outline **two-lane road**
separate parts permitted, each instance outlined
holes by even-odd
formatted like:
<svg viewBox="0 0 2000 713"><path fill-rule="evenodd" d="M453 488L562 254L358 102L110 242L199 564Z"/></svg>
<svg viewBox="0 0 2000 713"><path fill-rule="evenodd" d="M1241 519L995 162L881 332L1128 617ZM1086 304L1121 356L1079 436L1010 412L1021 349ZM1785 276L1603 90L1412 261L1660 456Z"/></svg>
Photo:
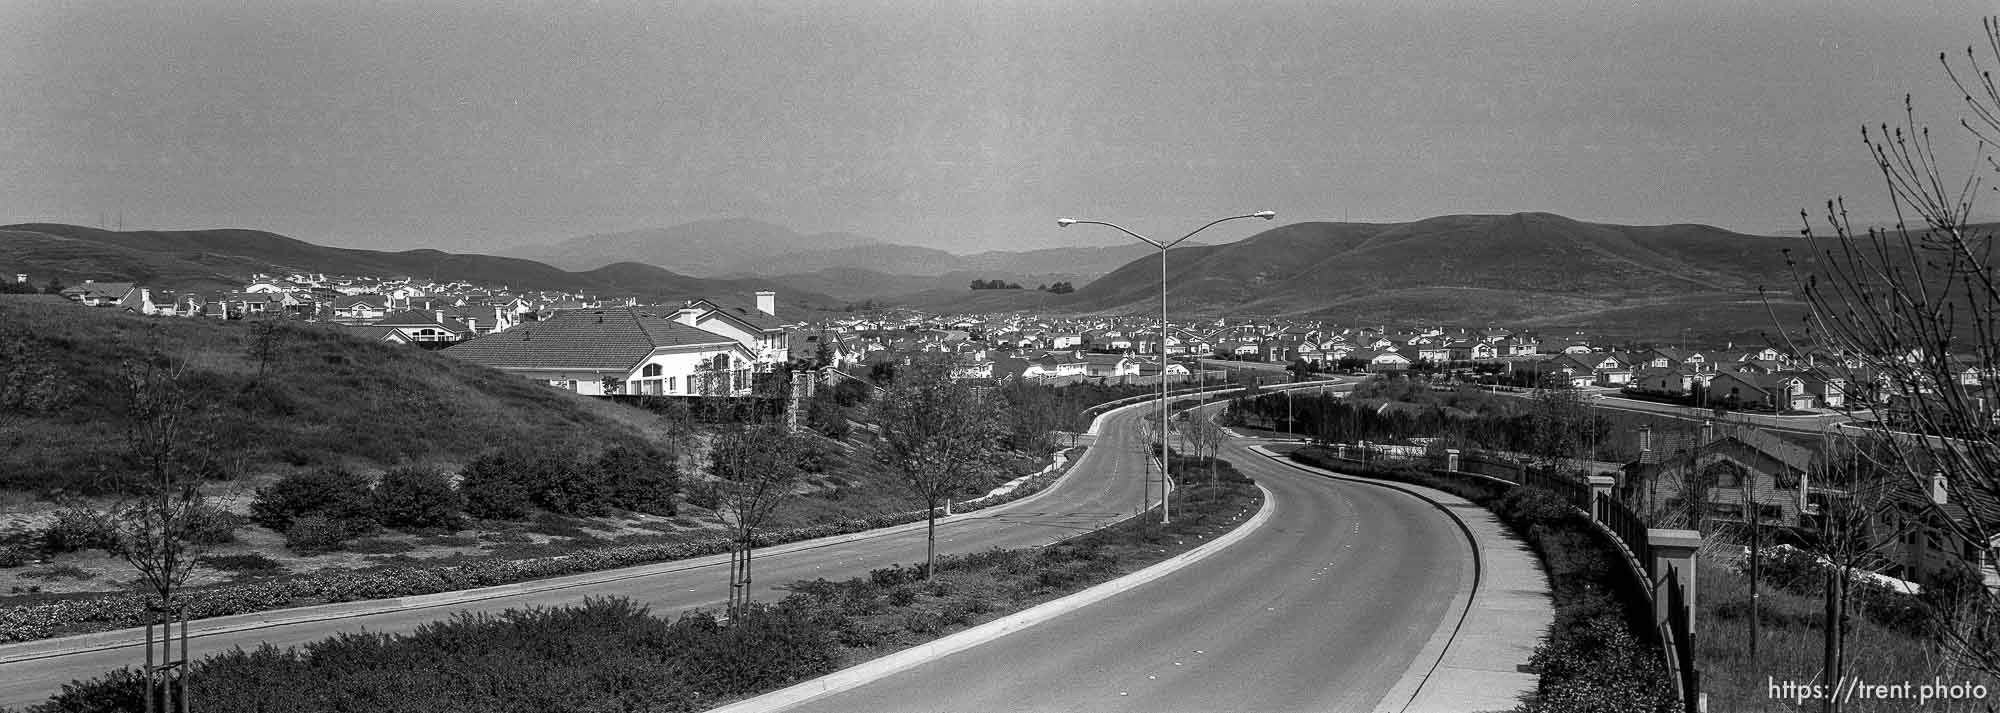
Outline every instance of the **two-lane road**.
<svg viewBox="0 0 2000 713"><path fill-rule="evenodd" d="M1249 452L1237 441L1223 455L1273 492L1276 511L1264 527L1224 551L1157 580L1042 624L843 692L803 702L795 711L1021 712L1092 711L1105 713L1371 711L1409 672L1428 672L1438 652L1425 648L1435 634L1450 632L1473 583L1474 555L1462 529L1431 504L1386 487L1313 477Z"/></svg>
<svg viewBox="0 0 2000 713"><path fill-rule="evenodd" d="M726 596L726 555L548 580L525 587L495 588L490 598L464 602L465 593L420 597L394 602L360 602L203 620L193 624L192 653L195 657L236 647L255 648L260 642L289 647L352 631L403 632L459 612L495 612L510 608L574 604L589 596L623 596L666 615L695 608L720 608ZM1150 411L1147 404L1107 416L1095 443L1057 486L1022 501L952 518L939 524L940 550L947 553L1038 546L1113 523L1134 514L1140 505L1145 462L1136 435L1139 416ZM141 662L143 629L127 630L0 646L0 707L37 703L69 681ZM863 577L871 569L921 561L925 548L922 526L866 535L760 549L754 563L758 598L769 601L784 595L775 588L801 579ZM304 616L338 617L291 623L265 624ZM213 634L232 627L245 630Z"/></svg>

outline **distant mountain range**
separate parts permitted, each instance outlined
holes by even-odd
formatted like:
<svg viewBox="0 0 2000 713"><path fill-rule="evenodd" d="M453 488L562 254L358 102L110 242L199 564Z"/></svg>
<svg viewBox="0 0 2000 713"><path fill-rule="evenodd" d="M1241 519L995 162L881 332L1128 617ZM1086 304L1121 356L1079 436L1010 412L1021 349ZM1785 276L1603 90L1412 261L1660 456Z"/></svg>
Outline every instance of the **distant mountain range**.
<svg viewBox="0 0 2000 713"><path fill-rule="evenodd" d="M442 281L464 281L511 289L577 291L666 297L699 296L744 300L757 289L779 290L781 303L835 306L837 300L767 279L718 280L692 277L649 265L625 261L574 273L526 259L424 250L390 252L321 246L265 231L230 229L183 231L113 231L63 224L0 225L0 273L28 273L39 281L53 276L72 283L87 279L136 282L163 289L216 290L239 288L251 273L324 273L384 277L403 276Z"/></svg>
<svg viewBox="0 0 2000 713"><path fill-rule="evenodd" d="M706 277L722 277L737 266L791 253L882 244L873 239L847 233L824 233L806 236L783 227L748 219L726 219L695 222L672 227L583 236L548 245L518 247L502 251L503 255L534 260L570 270L588 270L620 262L637 262L653 265L682 274Z"/></svg>
<svg viewBox="0 0 2000 713"><path fill-rule="evenodd" d="M1783 293L1793 287L1782 249L1800 246L1797 239L1744 235L1704 225L1626 226L1584 222L1544 212L1506 215L1456 215L1395 224L1311 222L1279 227L1234 243L1173 250L1169 265L1169 308L1190 315L1240 314L1329 318L1347 323L1427 321L1466 324L1633 324L1656 320L1677 330L1692 318L1747 324L1771 322L1756 289L1762 284ZM1147 312L1158 307L1159 267L1150 257L1127 264L1061 300L1062 307L1083 312Z"/></svg>
<svg viewBox="0 0 2000 713"><path fill-rule="evenodd" d="M1702 225L1628 226L1583 222L1545 212L1506 215L1454 215L1394 224L1313 222L1282 226L1234 243L1176 247L1169 259L1170 310L1187 316L1254 315L1326 318L1345 323L1412 321L1529 326L1605 326L1674 331L1686 327L1769 329L1772 308L1783 318L1797 311L1786 295L1793 286L1782 249L1804 247L1796 237L1751 236ZM518 257L450 254L432 250L388 252L325 247L266 232L247 230L114 232L67 225L30 224L0 227L0 273L148 282L164 287L229 288L250 273L302 271L464 280L529 289L562 289L645 295L735 295L775 288L785 303L830 306L867 299L941 311L1037 310L1108 313L1150 313L1157 309L1159 278L1155 253L1143 245L957 255L841 234L806 236L755 221L717 221L564 242L577 273ZM676 255L677 245L717 272L698 277L636 259ZM584 248L629 247L609 264L582 259ZM973 279L1018 281L1024 290L969 290ZM1074 294L1056 295L1033 288L1062 279L1080 285ZM1775 288L1770 310L1756 292L1759 285Z"/></svg>
<svg viewBox="0 0 2000 713"><path fill-rule="evenodd" d="M1153 250L1140 244L1010 251L999 250L963 255L932 248L889 243L848 233L801 234L781 226L745 219L700 221L672 227L579 237L550 245L518 247L503 252L508 255L536 260L567 269L582 270L622 261L642 262L686 274L714 278L773 278L845 299L890 298L921 291L961 289L973 279L998 279L1030 286L1059 281L1085 283Z"/></svg>

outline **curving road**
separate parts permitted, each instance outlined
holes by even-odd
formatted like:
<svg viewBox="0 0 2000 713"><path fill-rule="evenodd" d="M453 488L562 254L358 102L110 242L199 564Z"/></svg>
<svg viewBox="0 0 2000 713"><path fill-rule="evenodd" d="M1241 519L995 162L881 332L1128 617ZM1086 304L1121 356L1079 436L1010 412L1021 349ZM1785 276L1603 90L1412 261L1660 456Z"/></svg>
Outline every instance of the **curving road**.
<svg viewBox="0 0 2000 713"><path fill-rule="evenodd" d="M259 644L298 645L350 631L405 631L458 612L495 612L520 606L577 604L586 596L624 596L667 615L694 608L721 608L726 598L727 556L712 557L551 579L487 589L384 601L348 603L210 619L194 623L190 651L195 657L236 647L253 648ZM1138 419L1152 404L1143 404L1105 416L1096 442L1056 486L1021 501L940 521L938 532L941 552L962 552L1043 545L1122 520L1139 510L1145 459L1136 436ZM124 630L0 646L0 706L15 707L39 702L66 682L141 662L143 629ZM887 530L760 549L753 564L759 600L783 597L776 587L802 579L860 577L875 568L921 561L925 549L922 523Z"/></svg>
<svg viewBox="0 0 2000 713"><path fill-rule="evenodd" d="M1404 493L1373 485L1317 478L1245 451L1245 442L1236 440L1223 454L1272 491L1277 510L1266 525L1229 550L1127 592L1018 633L790 709L802 711L933 711L1257 712L1399 710L1402 702L1383 700L1407 674L1427 672L1436 662L1437 650L1425 646L1458 621L1463 599L1473 585L1474 554L1464 532L1435 506Z"/></svg>

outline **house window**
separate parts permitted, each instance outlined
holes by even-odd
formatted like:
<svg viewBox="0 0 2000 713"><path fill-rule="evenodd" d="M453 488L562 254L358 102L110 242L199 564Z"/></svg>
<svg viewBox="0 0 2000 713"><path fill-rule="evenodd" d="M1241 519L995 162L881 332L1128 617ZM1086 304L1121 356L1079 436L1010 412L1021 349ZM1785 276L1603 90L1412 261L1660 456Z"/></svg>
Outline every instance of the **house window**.
<svg viewBox="0 0 2000 713"><path fill-rule="evenodd" d="M1765 522L1783 522L1783 509L1781 505L1771 504L1758 504L1757 508L1760 521Z"/></svg>
<svg viewBox="0 0 2000 713"><path fill-rule="evenodd" d="M647 364L642 369L642 377L658 377L662 375L663 367L658 364Z"/></svg>
<svg viewBox="0 0 2000 713"><path fill-rule="evenodd" d="M1713 503L1712 508L1711 519L1741 520L1743 515L1743 506L1738 503Z"/></svg>
<svg viewBox="0 0 2000 713"><path fill-rule="evenodd" d="M677 376L670 376L666 378L666 388L668 393L678 393L679 388Z"/></svg>
<svg viewBox="0 0 2000 713"><path fill-rule="evenodd" d="M1727 462L1720 462L1708 467L1705 472L1712 480L1714 487L1723 488L1739 488L1743 486L1743 473L1740 467L1733 463Z"/></svg>

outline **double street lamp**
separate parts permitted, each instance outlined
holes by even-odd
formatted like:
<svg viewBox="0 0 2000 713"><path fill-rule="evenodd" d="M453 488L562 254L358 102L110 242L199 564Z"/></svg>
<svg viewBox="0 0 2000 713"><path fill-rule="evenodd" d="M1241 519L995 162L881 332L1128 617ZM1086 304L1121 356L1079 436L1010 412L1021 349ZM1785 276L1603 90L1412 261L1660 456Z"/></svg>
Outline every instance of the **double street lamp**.
<svg viewBox="0 0 2000 713"><path fill-rule="evenodd" d="M1155 247L1160 253L1160 292L1161 316L1158 346L1160 361L1160 420L1159 431L1161 439L1160 463L1162 474L1162 523L1169 522L1168 490L1170 486L1168 441L1169 415L1167 368L1168 364L1167 355L1168 324L1167 313L1167 250L1216 224L1233 220L1255 218L1270 220L1275 218L1275 211L1262 211L1256 213L1231 216L1214 220L1172 241L1164 242L1153 239L1113 223L1103 221L1060 218L1056 221L1060 228L1081 224L1100 225L1114 229ZM1149 483L1142 500L1150 499Z"/></svg>

